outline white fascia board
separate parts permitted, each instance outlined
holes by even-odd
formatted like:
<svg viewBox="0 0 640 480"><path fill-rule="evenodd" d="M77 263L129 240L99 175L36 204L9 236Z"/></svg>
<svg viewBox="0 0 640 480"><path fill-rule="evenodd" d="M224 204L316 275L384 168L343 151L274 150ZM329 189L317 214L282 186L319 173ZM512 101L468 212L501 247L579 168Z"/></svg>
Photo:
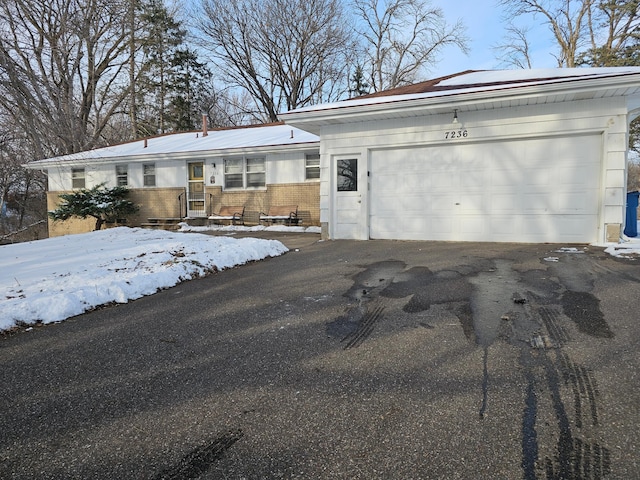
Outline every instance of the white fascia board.
<svg viewBox="0 0 640 480"><path fill-rule="evenodd" d="M583 79L565 78L544 83L498 85L480 88L474 91L462 90L452 90L433 92L424 94L404 95L368 99L368 103L361 104L348 101L342 106L339 102L326 107L311 108L288 112L281 115L285 123L304 129L307 124L315 134L313 126L318 128L323 124L347 123L355 121L370 120L382 114L391 114L401 117L414 116L417 110L421 116L428 113L436 114L443 113L454 108L464 111L464 106L475 106L517 100L539 98L546 95L551 103L554 97L575 93L596 92L599 97L605 96L604 91L628 88L633 89L636 96L640 90L640 74L625 74L625 75Z"/></svg>
<svg viewBox="0 0 640 480"><path fill-rule="evenodd" d="M135 163L189 160L194 160L205 158L237 155L258 154L268 154L282 152L306 151L319 149L319 141L314 142L302 143L287 145L281 145L211 150L196 150L188 152L139 154L135 155L104 157L91 157L91 151L75 154L75 158L69 159L61 157L36 161L23 165L23 167L34 170L41 170L53 167L66 167L108 164ZM85 154L87 156L79 156Z"/></svg>

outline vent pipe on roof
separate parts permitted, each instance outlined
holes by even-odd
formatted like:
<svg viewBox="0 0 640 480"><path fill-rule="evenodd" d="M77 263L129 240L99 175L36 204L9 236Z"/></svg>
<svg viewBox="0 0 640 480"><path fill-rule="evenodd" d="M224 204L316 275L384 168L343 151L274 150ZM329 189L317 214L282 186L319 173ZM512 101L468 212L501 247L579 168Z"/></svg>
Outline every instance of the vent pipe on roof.
<svg viewBox="0 0 640 480"><path fill-rule="evenodd" d="M202 136L205 137L208 135L207 116L206 114L202 114Z"/></svg>
<svg viewBox="0 0 640 480"><path fill-rule="evenodd" d="M290 137L292 140L294 137L294 132L295 131L291 130Z"/></svg>
<svg viewBox="0 0 640 480"><path fill-rule="evenodd" d="M148 144L147 139L146 137L144 140L144 147L142 148L147 148Z"/></svg>

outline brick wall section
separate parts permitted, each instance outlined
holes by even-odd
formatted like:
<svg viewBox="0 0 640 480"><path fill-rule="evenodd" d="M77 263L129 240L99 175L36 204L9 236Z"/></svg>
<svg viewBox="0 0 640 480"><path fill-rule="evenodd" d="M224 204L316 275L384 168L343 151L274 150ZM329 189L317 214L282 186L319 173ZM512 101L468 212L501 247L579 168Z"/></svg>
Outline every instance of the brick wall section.
<svg viewBox="0 0 640 480"><path fill-rule="evenodd" d="M150 218L182 218L178 196L185 188L146 188L144 189L130 189L129 199L140 208L136 214L127 216L126 226L139 226ZM66 221L53 222L50 218L48 222L50 237L89 232L94 230L96 220L92 218L86 219L73 218ZM72 192L47 192L47 207L48 211L54 210L58 205L60 193L70 193ZM104 227L114 226L114 224L109 224Z"/></svg>
<svg viewBox="0 0 640 480"><path fill-rule="evenodd" d="M148 218L180 218L184 216L184 210L181 214L181 208L178 196L186 191L184 188L146 188L142 189L130 189L129 199L139 207L139 211L134 215L128 216L128 224L138 226L142 223L148 222ZM181 207L184 208L184 200Z"/></svg>
<svg viewBox="0 0 640 480"><path fill-rule="evenodd" d="M208 208L208 212L217 212L222 204L230 206L245 205L245 224L259 224L259 212L267 212L270 205L296 205L304 226L319 225L319 200L320 182L314 182L302 183L277 185L268 185L267 191L222 191L221 187L206 187L206 193L212 194L213 205ZM145 188L143 189L131 189L129 199L141 208L136 214L128 216L126 225L134 227L147 222L149 218L179 218L184 216L178 198L185 188ZM75 218L62 222L54 222L49 219L49 237L80 233L84 233L94 230L95 220L91 218L84 220ZM47 210L54 210L57 206L60 194L66 192L47 192Z"/></svg>
<svg viewBox="0 0 640 480"><path fill-rule="evenodd" d="M229 191L222 191L221 187L207 187L207 193L213 194L213 212L217 212L222 205L229 206L245 206L245 224L258 224L260 212L266 212L270 206L287 205L298 205L298 214L302 220L304 226L319 225L319 212L320 182L307 182L291 184L268 185L266 191L251 190Z"/></svg>
<svg viewBox="0 0 640 480"><path fill-rule="evenodd" d="M93 231L95 227L95 219L92 218L86 219L73 218L66 221L52 221L49 217L48 224L49 237L56 237L71 234L84 233ZM57 192L47 192L47 212L56 209L59 201L59 195L62 193L71 193L69 192Z"/></svg>

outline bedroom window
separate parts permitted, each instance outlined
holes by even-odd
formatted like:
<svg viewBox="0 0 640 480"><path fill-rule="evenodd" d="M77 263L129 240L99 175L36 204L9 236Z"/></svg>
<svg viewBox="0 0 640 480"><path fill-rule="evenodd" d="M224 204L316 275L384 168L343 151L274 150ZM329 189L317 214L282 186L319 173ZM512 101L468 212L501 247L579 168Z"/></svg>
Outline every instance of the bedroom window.
<svg viewBox="0 0 640 480"><path fill-rule="evenodd" d="M143 185L146 187L151 187L156 186L156 179L155 164L143 164Z"/></svg>
<svg viewBox="0 0 640 480"><path fill-rule="evenodd" d="M306 154L305 157L305 180L315 180L320 178L320 154Z"/></svg>
<svg viewBox="0 0 640 480"><path fill-rule="evenodd" d="M125 163L125 165L116 165L116 185L119 186L127 186L128 184L128 167Z"/></svg>
<svg viewBox="0 0 640 480"><path fill-rule="evenodd" d="M266 163L264 157L240 157L236 158L230 158L224 159L224 180L226 189L255 188L262 188L266 186Z"/></svg>
<svg viewBox="0 0 640 480"><path fill-rule="evenodd" d="M86 184L85 179L85 168L72 168L71 174L72 180L72 189L84 189Z"/></svg>

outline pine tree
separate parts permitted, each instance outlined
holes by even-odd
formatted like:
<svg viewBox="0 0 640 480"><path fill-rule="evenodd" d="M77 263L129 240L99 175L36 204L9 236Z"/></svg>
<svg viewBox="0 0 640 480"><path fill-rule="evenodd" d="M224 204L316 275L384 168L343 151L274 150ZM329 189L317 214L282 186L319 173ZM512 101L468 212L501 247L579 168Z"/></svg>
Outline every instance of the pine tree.
<svg viewBox="0 0 640 480"><path fill-rule="evenodd" d="M84 218L92 217L96 219L95 230L100 230L105 222L115 221L137 211L138 207L126 198L129 192L127 187L119 186L108 188L103 183L88 189L82 189L72 193L59 195L62 201L57 208L49 213L50 218L56 221L63 221L73 217Z"/></svg>

